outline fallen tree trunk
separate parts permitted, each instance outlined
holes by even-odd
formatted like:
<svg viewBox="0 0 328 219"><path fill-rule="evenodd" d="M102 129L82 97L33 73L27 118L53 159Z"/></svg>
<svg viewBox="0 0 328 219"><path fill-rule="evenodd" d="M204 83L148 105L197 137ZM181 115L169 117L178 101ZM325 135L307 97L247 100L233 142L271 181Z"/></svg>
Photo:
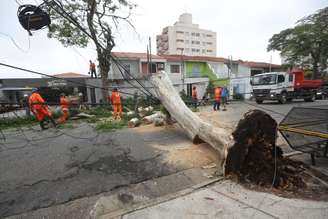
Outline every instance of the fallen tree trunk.
<svg viewBox="0 0 328 219"><path fill-rule="evenodd" d="M150 79L155 89L155 94L169 113L179 124L187 134L194 143L198 143L205 142L209 144L218 151L219 155L220 166L224 173L224 163L226 156L228 147L234 143L229 132L223 128L215 127L201 119L186 106L182 100L172 84L171 80L165 72L161 72L154 75Z"/></svg>
<svg viewBox="0 0 328 219"><path fill-rule="evenodd" d="M283 157L281 148L276 146L277 130L277 122L268 114L259 110L253 110L245 114L243 119L240 120L236 128L232 133L226 129L215 127L203 121L185 105L173 86L169 78L165 72L161 72L151 77L151 81L154 87L155 94L170 114L180 125L194 143L197 143L202 141L207 143L219 152L219 168L225 175L230 174L236 174L240 180L248 181L263 186L271 186L284 189L287 187L294 188L304 188L305 184L299 174L302 170L300 163Z"/></svg>

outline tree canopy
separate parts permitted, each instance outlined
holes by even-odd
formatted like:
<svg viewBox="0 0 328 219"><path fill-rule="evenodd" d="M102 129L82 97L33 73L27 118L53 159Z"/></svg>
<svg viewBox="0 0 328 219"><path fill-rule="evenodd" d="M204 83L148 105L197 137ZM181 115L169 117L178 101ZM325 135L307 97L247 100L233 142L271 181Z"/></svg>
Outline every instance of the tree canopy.
<svg viewBox="0 0 328 219"><path fill-rule="evenodd" d="M115 44L113 33L113 28L117 28L121 20L129 24L133 27L130 20L131 10L136 6L126 0L64 0L59 2L58 0L52 0L50 1L46 1L51 15L52 22L49 29L48 37L58 39L65 47L72 46L86 47L89 43L93 43L96 47L97 56L99 64L100 74L102 79L103 91L103 99L107 101L108 92L106 89L108 86L108 73L110 69L111 52Z"/></svg>
<svg viewBox="0 0 328 219"><path fill-rule="evenodd" d="M281 55L284 59L285 62L291 66L299 67L311 70L313 78L317 78L321 75L323 78L327 72L328 56L328 7L320 10L316 13L306 17L298 21L295 27L286 29L277 34L274 34L269 41L267 51L275 50L280 51Z"/></svg>

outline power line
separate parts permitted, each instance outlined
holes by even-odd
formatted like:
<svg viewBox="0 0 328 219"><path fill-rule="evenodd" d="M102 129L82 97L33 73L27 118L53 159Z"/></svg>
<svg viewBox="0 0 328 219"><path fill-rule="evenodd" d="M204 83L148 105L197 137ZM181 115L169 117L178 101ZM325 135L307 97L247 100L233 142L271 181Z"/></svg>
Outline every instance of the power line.
<svg viewBox="0 0 328 219"><path fill-rule="evenodd" d="M16 48L20 50L20 51L24 53L28 53L30 49L30 36L28 36L28 48L26 49L24 49L18 45L18 44L14 39L13 37L8 34L1 32L0 33L0 34L8 38L9 38Z"/></svg>
<svg viewBox="0 0 328 219"><path fill-rule="evenodd" d="M94 40L91 34L86 31L84 27L82 27L78 21L65 11L65 10L56 0L52 0L52 3L62 10L63 14L50 4L49 4L48 0L44 0L44 3L55 10L56 12L64 18L68 20L81 30L81 31L94 41L94 43L102 49L106 51L107 49L96 40ZM148 95L145 92L141 90L142 92L148 96L149 95L153 98L153 94L146 89L141 82L132 75L128 73L130 76L131 77L136 80L145 91L148 92ZM109 55L114 62L119 65L124 69L126 70L124 66L117 61L116 57L112 55L110 51L109 50ZM119 67L119 70L123 77L123 73L121 69ZM137 87L135 87L138 89L141 89Z"/></svg>
<svg viewBox="0 0 328 219"><path fill-rule="evenodd" d="M108 91L106 90L108 89L99 86L89 85L90 84L74 81L66 78L62 78L47 74L41 72L33 71L35 70L30 70L28 69L15 66L3 63L0 62L0 65L10 68L27 72L34 74L35 74L48 77L57 79L62 80L64 80L71 83L76 84L82 85L83 87L92 88L96 88L104 90ZM121 93L133 96L135 94L133 94L126 92L121 92Z"/></svg>

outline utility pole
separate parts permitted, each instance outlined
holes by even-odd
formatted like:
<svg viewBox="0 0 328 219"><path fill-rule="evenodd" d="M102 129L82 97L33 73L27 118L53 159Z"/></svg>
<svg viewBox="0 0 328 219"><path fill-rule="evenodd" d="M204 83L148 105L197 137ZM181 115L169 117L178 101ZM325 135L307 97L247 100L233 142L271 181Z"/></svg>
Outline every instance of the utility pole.
<svg viewBox="0 0 328 219"><path fill-rule="evenodd" d="M152 64L152 60L151 45L151 37L149 37L149 46L150 60L150 73L152 74L153 73L152 68L153 70L152 66L153 68Z"/></svg>
<svg viewBox="0 0 328 219"><path fill-rule="evenodd" d="M271 72L272 59L272 55L270 55L270 59L269 72Z"/></svg>
<svg viewBox="0 0 328 219"><path fill-rule="evenodd" d="M184 49L181 49L181 74L182 84L183 88L182 86L183 89L182 89L184 92L185 85L185 81L184 66L183 53Z"/></svg>

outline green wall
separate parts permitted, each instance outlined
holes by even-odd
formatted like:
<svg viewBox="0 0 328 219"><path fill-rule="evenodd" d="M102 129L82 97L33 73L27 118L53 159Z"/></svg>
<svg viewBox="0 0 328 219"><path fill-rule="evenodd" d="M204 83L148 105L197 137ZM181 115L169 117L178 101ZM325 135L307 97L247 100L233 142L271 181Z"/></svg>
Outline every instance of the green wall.
<svg viewBox="0 0 328 219"><path fill-rule="evenodd" d="M214 73L206 62L185 62L186 68L186 76L189 77L208 77L209 79L213 84L215 86L219 85L220 86L227 86L231 83L229 83L229 79L225 79L219 80L219 77L218 79L215 73Z"/></svg>

